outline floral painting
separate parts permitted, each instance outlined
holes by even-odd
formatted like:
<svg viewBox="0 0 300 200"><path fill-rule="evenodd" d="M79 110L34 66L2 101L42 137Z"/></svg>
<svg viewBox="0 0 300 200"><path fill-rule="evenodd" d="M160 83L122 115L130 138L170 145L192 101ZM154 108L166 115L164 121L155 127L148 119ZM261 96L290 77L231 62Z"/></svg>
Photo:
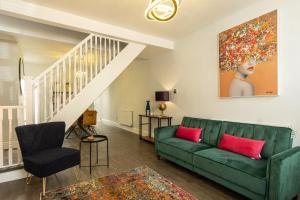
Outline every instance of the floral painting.
<svg viewBox="0 0 300 200"><path fill-rule="evenodd" d="M277 10L227 30L219 34L219 60L220 82L220 96L223 97L260 96L274 96L278 95L278 74L277 29Z"/></svg>

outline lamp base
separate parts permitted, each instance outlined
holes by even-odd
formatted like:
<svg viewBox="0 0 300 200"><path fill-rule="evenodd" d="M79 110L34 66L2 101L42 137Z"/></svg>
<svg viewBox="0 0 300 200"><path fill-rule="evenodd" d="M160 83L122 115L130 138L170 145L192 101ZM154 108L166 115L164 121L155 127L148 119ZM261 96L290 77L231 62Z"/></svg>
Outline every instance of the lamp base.
<svg viewBox="0 0 300 200"><path fill-rule="evenodd" d="M159 107L158 107L161 112L161 116L164 116L164 112L167 108L167 106L165 102L161 102L159 105Z"/></svg>

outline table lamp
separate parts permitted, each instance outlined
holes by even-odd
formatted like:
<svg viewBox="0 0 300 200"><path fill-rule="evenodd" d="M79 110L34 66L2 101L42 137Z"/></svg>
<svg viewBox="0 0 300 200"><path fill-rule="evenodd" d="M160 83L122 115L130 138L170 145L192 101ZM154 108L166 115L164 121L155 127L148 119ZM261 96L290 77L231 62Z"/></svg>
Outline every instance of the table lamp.
<svg viewBox="0 0 300 200"><path fill-rule="evenodd" d="M169 91L156 91L155 94L155 100L160 102L159 107L159 109L161 112L162 117L165 114L163 113L165 109L166 111L167 106L165 102L168 101L169 101Z"/></svg>

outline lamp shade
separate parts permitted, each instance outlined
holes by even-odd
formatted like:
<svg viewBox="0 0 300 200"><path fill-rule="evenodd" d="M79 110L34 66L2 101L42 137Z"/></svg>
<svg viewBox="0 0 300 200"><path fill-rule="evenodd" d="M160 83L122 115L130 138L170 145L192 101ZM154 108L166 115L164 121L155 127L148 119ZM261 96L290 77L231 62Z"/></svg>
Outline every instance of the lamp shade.
<svg viewBox="0 0 300 200"><path fill-rule="evenodd" d="M169 101L169 91L156 91L155 94L155 100L158 101Z"/></svg>

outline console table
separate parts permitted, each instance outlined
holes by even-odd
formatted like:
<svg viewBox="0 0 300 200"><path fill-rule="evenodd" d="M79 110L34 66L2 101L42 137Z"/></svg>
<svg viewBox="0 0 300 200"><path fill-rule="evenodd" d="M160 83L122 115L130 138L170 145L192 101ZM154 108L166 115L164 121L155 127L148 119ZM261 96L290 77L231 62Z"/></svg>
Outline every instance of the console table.
<svg viewBox="0 0 300 200"><path fill-rule="evenodd" d="M153 143L154 143L154 136L153 138L151 133L152 127L152 119L156 119L157 121L157 127L161 127L162 123L163 120L167 121L168 126L171 126L172 117L168 116L156 115L146 115L140 114L139 117L139 138L146 141ZM144 125L148 125L148 136L143 136L142 133L142 126ZM147 122L145 123L143 122L143 118L146 118L147 120Z"/></svg>

